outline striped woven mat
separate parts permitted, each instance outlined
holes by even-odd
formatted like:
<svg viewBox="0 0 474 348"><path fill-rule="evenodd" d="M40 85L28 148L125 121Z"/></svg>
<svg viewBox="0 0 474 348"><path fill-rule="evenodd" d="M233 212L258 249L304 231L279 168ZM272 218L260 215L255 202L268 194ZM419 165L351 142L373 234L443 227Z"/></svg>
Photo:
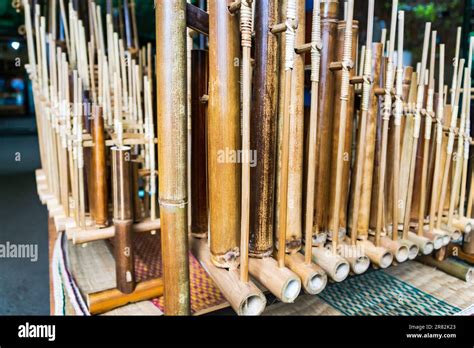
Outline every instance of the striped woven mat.
<svg viewBox="0 0 474 348"><path fill-rule="evenodd" d="M193 314L205 312L209 309L221 306L226 303L225 299L209 276L199 263L195 257L190 253L189 255L191 310ZM152 235L145 233L134 233L135 259L135 269L137 281L143 281L149 279L162 277L161 241L160 234ZM152 303L165 313L164 304L164 297L152 299Z"/></svg>
<svg viewBox="0 0 474 348"><path fill-rule="evenodd" d="M397 278L388 274L385 271L380 270L376 271L370 271L362 275L351 277L340 283L333 283L318 296L330 305L345 315L422 315L426 316L433 315L452 315L461 311L461 309L435 297Z"/></svg>

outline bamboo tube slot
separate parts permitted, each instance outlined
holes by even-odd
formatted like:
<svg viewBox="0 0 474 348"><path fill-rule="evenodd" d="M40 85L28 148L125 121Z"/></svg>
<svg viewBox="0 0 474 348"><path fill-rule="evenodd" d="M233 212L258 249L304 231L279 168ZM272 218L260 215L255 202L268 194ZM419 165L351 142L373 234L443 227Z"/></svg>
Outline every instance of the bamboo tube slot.
<svg viewBox="0 0 474 348"><path fill-rule="evenodd" d="M239 56L238 25L237 18L232 16L228 11L226 1L214 1L209 3L209 45L210 49L209 60L209 68L208 141L209 209L210 246L211 258L216 266L224 268L233 268L238 266L240 231L240 185L241 175L239 163L232 163L224 156L229 152L234 153L242 147L239 134L239 67L234 65L233 59Z"/></svg>
<svg viewBox="0 0 474 348"><path fill-rule="evenodd" d="M159 174L160 215L161 227L164 280L165 311L167 315L186 315L190 313L190 304L187 221L187 142L186 98L187 93L186 78L186 1L182 0L171 2L158 2L156 8L156 36L157 60L162 64L157 64L156 69L158 112L157 126L158 130L158 158L160 159ZM159 84L163 81L167 81L168 85L164 88Z"/></svg>
<svg viewBox="0 0 474 348"><path fill-rule="evenodd" d="M274 25L280 21L280 12L278 4L274 1L268 0L260 0L255 2L255 61L253 79L253 99L251 116L251 123L255 126L250 128L251 136L251 151L258 153L255 166L251 168L250 240L249 252L252 257L269 257L273 251L273 237L275 197L273 191L275 184L275 169L277 121L276 116L279 80L277 72L279 67L278 54L278 38L270 32L270 27Z"/></svg>
<svg viewBox="0 0 474 348"><path fill-rule="evenodd" d="M229 302L238 315L260 315L266 307L266 299L262 292L250 281L246 283L240 281L238 270L226 270L215 266L211 259L209 249L204 239L200 239L192 238L191 245L192 251L203 267L213 280L224 296ZM252 263L255 259L250 259L250 269L252 269Z"/></svg>
<svg viewBox="0 0 474 348"><path fill-rule="evenodd" d="M164 285L162 279L154 279L137 283L135 290L129 294L125 294L117 289L111 289L89 294L87 296L87 301L89 312L93 315L105 313L128 304L144 301L159 297L163 295L163 289Z"/></svg>
<svg viewBox="0 0 474 348"><path fill-rule="evenodd" d="M202 95L207 95L208 91L209 59L208 52L204 50L192 50L191 55L191 109L192 131L191 162L191 230L194 237L203 237L207 236L208 228L208 206L207 159L206 148L207 150L207 132L206 128L207 116L207 105L201 101Z"/></svg>

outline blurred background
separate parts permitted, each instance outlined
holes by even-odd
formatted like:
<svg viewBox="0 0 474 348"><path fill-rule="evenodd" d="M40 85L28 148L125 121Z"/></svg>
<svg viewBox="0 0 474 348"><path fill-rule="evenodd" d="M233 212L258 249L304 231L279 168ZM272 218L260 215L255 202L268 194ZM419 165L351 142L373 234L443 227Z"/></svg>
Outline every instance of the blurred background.
<svg viewBox="0 0 474 348"><path fill-rule="evenodd" d="M24 67L27 62L27 53L23 23L23 13L16 8L21 2L17 0L0 0L0 222L0 243L38 244L39 250L39 261L33 264L28 260L0 259L0 314L49 314L48 255L48 218L46 209L42 207L37 197L34 171L40 167L34 110L30 82L27 78ZM446 43L446 57L448 62L454 55L456 27L463 26L463 35L461 56L466 58L468 37L474 34L474 0L400 0L399 9L406 11L405 44L405 63L415 65L420 59L425 21L433 21L433 29L438 30L438 43ZM153 42L155 33L153 0L140 0L135 2L141 43ZM381 29L388 27L390 22L391 1L376 0L374 40L380 40ZM367 0L355 0L355 18L359 20L360 35L359 42L364 42L367 12ZM55 0L29 0L43 7L42 13L46 13L48 3ZM87 8L87 0L74 0L75 6ZM452 68L446 68L446 82L451 80ZM306 1L309 18L311 18L312 0ZM193 5L204 6L205 1L193 0ZM121 14L117 10L114 17L118 21ZM105 8L107 1L97 1ZM114 0L115 5L123 1ZM343 1L340 1L342 14Z"/></svg>

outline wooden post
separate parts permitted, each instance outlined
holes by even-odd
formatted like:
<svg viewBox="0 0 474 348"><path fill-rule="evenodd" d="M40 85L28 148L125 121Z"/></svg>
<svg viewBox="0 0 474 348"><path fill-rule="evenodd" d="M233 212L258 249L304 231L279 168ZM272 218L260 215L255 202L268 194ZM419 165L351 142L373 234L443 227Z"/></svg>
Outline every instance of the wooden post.
<svg viewBox="0 0 474 348"><path fill-rule="evenodd" d="M190 315L190 292L188 254L187 213L187 116L186 107L187 90L186 77L186 0L178 1L161 1L156 3L156 23L157 65L156 69L158 109L158 156L160 160L159 173L159 185L160 213L164 278L165 313L169 315ZM168 84L162 87L163 80Z"/></svg>

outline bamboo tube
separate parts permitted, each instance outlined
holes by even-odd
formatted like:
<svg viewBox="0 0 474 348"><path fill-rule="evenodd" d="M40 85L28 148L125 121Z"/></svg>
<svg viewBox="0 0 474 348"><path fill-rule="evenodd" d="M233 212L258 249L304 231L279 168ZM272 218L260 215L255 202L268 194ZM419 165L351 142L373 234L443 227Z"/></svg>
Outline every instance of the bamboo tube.
<svg viewBox="0 0 474 348"><path fill-rule="evenodd" d="M128 304L144 301L159 297L163 295L163 280L159 278L138 283L134 291L129 294L123 294L120 290L112 289L105 290L87 295L87 301L89 312L93 315L105 313Z"/></svg>
<svg viewBox="0 0 474 348"><path fill-rule="evenodd" d="M262 292L250 281L246 283L240 281L238 270L226 270L215 266L211 260L211 256L205 240L192 238L191 246L193 253L216 284L224 296L229 302L238 315L260 315L265 308L266 303L266 299ZM252 264L255 259L250 259L250 269L252 273Z"/></svg>
<svg viewBox="0 0 474 348"><path fill-rule="evenodd" d="M353 0L349 0L348 5L347 19L344 42L344 49L342 63L341 98L340 122L338 138L336 170L335 191L335 198L333 206L333 224L330 228L332 231L332 247L334 254L336 251L339 240L339 210L341 198L342 169L344 144L345 128L347 113L347 108L349 92L349 85L350 71L352 67L352 61L351 57L352 47L352 33L353 11Z"/></svg>
<svg viewBox="0 0 474 348"><path fill-rule="evenodd" d="M375 99L373 88L372 78L378 79L378 67L380 62L381 50L372 57L372 48L374 5L374 0L369 0L367 38L364 63L362 91L361 110L359 129L359 135L357 143L357 153L354 168L354 176L352 208L352 215L351 244L355 246L360 232L363 236L368 236L368 223L370 204L370 193L372 188L373 158L373 148L376 144L372 144L370 140L374 137L373 133L375 130L375 116L373 111L376 106L371 103L371 99ZM359 213L364 220L359 225ZM368 133L369 142L367 142L367 132ZM372 112L369 115L369 107ZM375 69L372 65L375 64Z"/></svg>
<svg viewBox="0 0 474 348"><path fill-rule="evenodd" d="M429 74L429 84L426 110L425 123L425 127L423 149L423 160L421 176L421 181L420 202L418 214L418 227L424 226L425 220L425 207L427 194L426 192L427 187L428 165L431 135L432 121L435 115L434 112L434 95L435 83L434 79L435 67L436 43L436 31L433 31L431 39L431 50Z"/></svg>
<svg viewBox="0 0 474 348"><path fill-rule="evenodd" d="M422 60L420 76L420 82L418 86L416 104L414 114L413 142L409 172L408 191L405 210L403 230L403 239L407 240L411 214L411 207L413 199L413 188L415 180L415 174L416 156L418 148L418 141L420 133L421 123L421 113L423 105L425 87L426 71L427 71L426 67L428 55L429 42L431 30L431 22L426 23L422 57ZM417 227L423 229L423 220L422 224ZM431 115L427 115L427 117L431 117Z"/></svg>
<svg viewBox="0 0 474 348"><path fill-rule="evenodd" d="M285 45L284 68L285 73L283 78L284 84L283 106L281 144L281 170L279 186L279 199L277 232L278 242L278 250L277 259L279 267L283 269L285 262L287 228L288 198L289 155L290 139L290 107L292 91L292 74L294 66L294 53L296 31L297 5L295 0L288 0L287 4L286 19Z"/></svg>
<svg viewBox="0 0 474 348"><path fill-rule="evenodd" d="M135 287L134 265L133 261L134 257L131 226L133 222L131 172L130 159L131 155L129 147L121 146L116 146L111 149L112 161L113 194L114 210L114 219L115 233L114 246L116 266L116 275L117 289L124 293L129 294L133 292Z"/></svg>
<svg viewBox="0 0 474 348"><path fill-rule="evenodd" d="M385 248L378 246L376 246L371 242L367 240L360 240L356 243L363 248L364 252L370 260L373 263L377 266L383 269L388 268L392 264L394 256L390 251Z"/></svg>
<svg viewBox="0 0 474 348"><path fill-rule="evenodd" d="M391 110L392 99L390 91L392 90L394 77L393 74L393 57L395 36L396 18L398 4L398 0L393 0L392 7L392 12L390 36L390 41L387 45L388 49L388 57L386 69L384 102L382 111L383 117L380 157L380 166L377 189L377 211L375 233L375 246L380 248L380 242L383 225L383 212L384 194L385 182L384 184L387 164L387 154L388 132Z"/></svg>
<svg viewBox="0 0 474 348"><path fill-rule="evenodd" d="M202 96L207 95L208 78L209 70L209 61L208 52L204 50L192 50L191 67L192 71L191 78L191 110L192 132L191 163L191 229L193 236L203 238L207 236L208 228L208 222L207 167L207 157L206 153L207 145L206 125L207 119L207 105L201 101Z"/></svg>
<svg viewBox="0 0 474 348"><path fill-rule="evenodd" d="M273 0L261 0L255 2L255 54L253 99L251 116L251 124L255 125L251 129L251 150L257 152L256 165L251 170L250 234L250 241L249 252L252 257L265 257L270 256L273 250L274 205L275 201L273 190L275 183L276 131L276 116L278 93L278 76L279 62L277 58L278 40L276 36L271 33L269 28L280 21L280 13L278 3Z"/></svg>
<svg viewBox="0 0 474 348"><path fill-rule="evenodd" d="M97 227L104 227L108 225L108 205L107 182L106 153L104 127L104 120L102 116L102 109L98 106L93 106L92 138L94 143L92 151L92 163L91 180L93 183L93 193L94 208L91 213Z"/></svg>
<svg viewBox="0 0 474 348"><path fill-rule="evenodd" d="M210 238L211 258L216 266L225 268L238 266L240 226L240 165L229 159L227 154L235 154L240 147L239 126L239 67L234 64L234 58L239 56L238 25L237 19L228 13L226 1L209 2L209 45L210 49L209 64L210 68L209 81L208 132L208 159L210 226Z"/></svg>
<svg viewBox="0 0 474 348"><path fill-rule="evenodd" d="M343 237L347 231L348 218L347 214L349 202L351 177L350 176L352 157L352 140L354 117L355 90L355 86L351 83L349 90L348 108L345 128L344 155L341 194L341 200L339 216L340 232L340 236ZM331 173L334 173L336 169L337 151L341 104L336 102L333 106L331 155L330 162ZM337 25L336 60L341 61L343 56L345 28L346 24L344 21L339 21ZM331 175L329 179L330 181L328 214L330 227L333 223L332 218L334 215L332 209L334 200L335 182L335 176ZM331 72L334 76L334 94L331 96L335 101L340 99L341 90L342 70ZM353 36L352 59L356 58L358 34L358 24L355 20L353 23ZM352 68L350 74L350 78L354 78L355 72Z"/></svg>
<svg viewBox="0 0 474 348"><path fill-rule="evenodd" d="M457 123L457 118L459 107L459 98L462 76L464 64L464 59L461 59L460 62L457 77L452 77L457 81L456 85L454 97L452 100L453 105L452 108L451 122L448 143L446 149L446 159L442 178L441 193L438 208L438 212L436 228L438 230L440 230L446 196L447 189L452 156L454 144L454 129ZM436 229L433 233L437 233Z"/></svg>
<svg viewBox="0 0 474 348"><path fill-rule="evenodd" d="M437 268L442 271L446 273L464 281L471 284L473 277L474 273L474 269L472 267L455 262L448 259L444 261L439 261L430 256L424 256L419 258L419 261L427 265Z"/></svg>
<svg viewBox="0 0 474 348"><path fill-rule="evenodd" d="M156 23L157 61L162 63L157 65L156 70L158 109L158 158L160 159L159 174L160 209L164 280L165 311L167 315L186 315L190 313L190 303L187 222L187 168L186 141L187 133L186 104L186 22L185 14L186 1L181 0L172 2L160 2L156 4ZM163 89L160 84L166 80L168 85ZM230 211L225 216L229 218Z"/></svg>
<svg viewBox="0 0 474 348"><path fill-rule="evenodd" d="M336 52L338 7L339 3L337 0L321 0L321 38L322 42L321 57L321 70L317 119L317 143L316 166L315 201L314 205L315 215L313 230L313 238L314 242L318 242L320 233L326 233L328 229L329 188L331 163L331 136L333 127L332 123L332 119L334 103L334 76L330 69L330 63L336 60Z"/></svg>
<svg viewBox="0 0 474 348"><path fill-rule="evenodd" d="M240 278L242 282L248 283L248 258L250 218L250 123L251 84L251 65L250 58L252 43L252 29L253 23L252 0L242 0L241 5L240 14L241 43L243 52L242 69L242 149L244 156L244 160L242 164L242 190L241 213L241 231L240 254Z"/></svg>
<svg viewBox="0 0 474 348"><path fill-rule="evenodd" d="M298 275L301 280L301 284L306 293L311 295L315 295L323 291L327 284L327 276L324 270L320 267L311 262L309 263L305 261L306 254L304 257L301 253L296 253L294 254L287 254L285 257L285 263L288 268L293 271ZM310 255L312 254L310 250Z"/></svg>
<svg viewBox="0 0 474 348"><path fill-rule="evenodd" d="M349 274L350 270L350 266L347 260L336 254L332 250L322 247L313 247L312 252L313 263L314 262L323 269L326 273L333 281L337 282L341 282L346 279Z"/></svg>

